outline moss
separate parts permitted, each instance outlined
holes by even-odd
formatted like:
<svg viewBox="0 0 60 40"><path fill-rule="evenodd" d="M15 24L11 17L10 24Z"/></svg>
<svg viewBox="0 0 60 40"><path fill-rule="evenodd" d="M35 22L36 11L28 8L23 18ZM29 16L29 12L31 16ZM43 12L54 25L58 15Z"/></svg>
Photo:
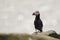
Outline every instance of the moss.
<svg viewBox="0 0 60 40"><path fill-rule="evenodd" d="M16 39L15 36L14 37L11 33L9 36L9 40L15 40Z"/></svg>

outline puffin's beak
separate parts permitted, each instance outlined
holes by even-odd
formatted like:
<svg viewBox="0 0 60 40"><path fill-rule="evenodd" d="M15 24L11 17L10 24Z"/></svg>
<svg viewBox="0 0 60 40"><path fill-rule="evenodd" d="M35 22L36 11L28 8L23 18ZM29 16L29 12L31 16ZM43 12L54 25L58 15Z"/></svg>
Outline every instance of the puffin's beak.
<svg viewBox="0 0 60 40"><path fill-rule="evenodd" d="M34 15L35 15L35 13L31 14Z"/></svg>

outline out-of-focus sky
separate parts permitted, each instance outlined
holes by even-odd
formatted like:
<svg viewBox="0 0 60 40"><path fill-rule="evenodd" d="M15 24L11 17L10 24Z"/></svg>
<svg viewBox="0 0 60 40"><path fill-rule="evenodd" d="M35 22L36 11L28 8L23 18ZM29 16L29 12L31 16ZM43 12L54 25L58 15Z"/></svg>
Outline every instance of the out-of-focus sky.
<svg viewBox="0 0 60 40"><path fill-rule="evenodd" d="M43 29L44 32L50 30L54 30L58 33L60 33L60 0L0 0L0 32L5 33L13 33L11 32L16 33L31 33L35 31L33 21L34 23L34 20L35 16L32 16L32 13L37 10L40 11L41 17L42 22L43 20L43 26L44 24Z"/></svg>

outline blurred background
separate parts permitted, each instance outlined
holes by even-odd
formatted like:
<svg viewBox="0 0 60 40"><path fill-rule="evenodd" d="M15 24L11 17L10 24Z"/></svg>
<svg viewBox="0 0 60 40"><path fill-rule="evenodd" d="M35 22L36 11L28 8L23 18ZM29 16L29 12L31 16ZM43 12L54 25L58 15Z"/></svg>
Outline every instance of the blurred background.
<svg viewBox="0 0 60 40"><path fill-rule="evenodd" d="M43 20L43 26L44 24L43 29L44 32L50 30L54 30L58 33L60 33L60 0L0 0L0 33L33 33L35 31L34 26L33 22L34 24L34 20L35 16L32 16L32 13L37 10L40 11L41 17L42 22Z"/></svg>

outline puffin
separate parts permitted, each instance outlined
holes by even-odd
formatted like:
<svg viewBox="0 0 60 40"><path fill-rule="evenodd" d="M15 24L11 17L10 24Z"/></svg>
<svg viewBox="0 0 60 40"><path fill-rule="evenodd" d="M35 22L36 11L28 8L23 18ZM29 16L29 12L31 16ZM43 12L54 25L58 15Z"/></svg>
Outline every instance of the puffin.
<svg viewBox="0 0 60 40"><path fill-rule="evenodd" d="M36 33L38 32L42 32L43 25L42 21L40 17L40 12L39 11L35 11L35 13L34 11L32 15L35 15L34 25Z"/></svg>

